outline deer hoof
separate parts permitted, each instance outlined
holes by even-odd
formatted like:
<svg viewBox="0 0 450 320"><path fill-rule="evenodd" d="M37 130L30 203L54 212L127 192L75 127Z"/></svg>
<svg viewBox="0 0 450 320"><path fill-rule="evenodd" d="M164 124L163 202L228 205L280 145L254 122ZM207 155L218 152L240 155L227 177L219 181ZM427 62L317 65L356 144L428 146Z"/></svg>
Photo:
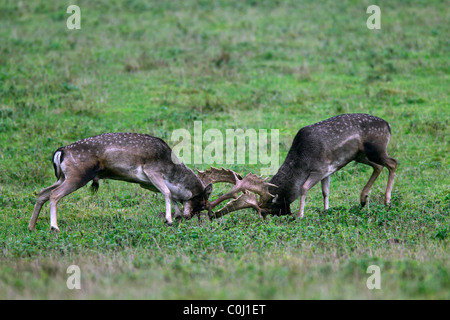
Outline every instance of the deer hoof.
<svg viewBox="0 0 450 320"><path fill-rule="evenodd" d="M361 197L361 201L360 205L361 203L361 208L362 208L366 205L368 197L368 195L363 196L365 197Z"/></svg>
<svg viewBox="0 0 450 320"><path fill-rule="evenodd" d="M54 233L58 233L60 231L58 227L52 226L51 227L51 231L56 232Z"/></svg>
<svg viewBox="0 0 450 320"><path fill-rule="evenodd" d="M189 220L195 215L188 214L183 214L182 218L184 218L185 220ZM180 217L181 219L181 216Z"/></svg>

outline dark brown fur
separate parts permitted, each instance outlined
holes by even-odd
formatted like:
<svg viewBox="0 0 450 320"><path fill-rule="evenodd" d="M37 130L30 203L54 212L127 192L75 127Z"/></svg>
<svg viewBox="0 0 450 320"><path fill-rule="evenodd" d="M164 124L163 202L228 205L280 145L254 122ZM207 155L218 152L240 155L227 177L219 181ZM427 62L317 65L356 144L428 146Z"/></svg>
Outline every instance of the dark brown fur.
<svg viewBox="0 0 450 320"><path fill-rule="evenodd" d="M264 207L268 213L280 215L291 214L290 204L301 196L299 216L303 216L304 201L308 190L321 180L324 199L324 207L328 209L329 176L352 161L363 163L374 167L374 172L361 193L361 206L365 205L370 188L380 173L383 167L387 167L389 171L389 178L386 192L385 203L389 204L397 161L387 154L387 145L390 139L391 129L388 123L383 119L367 114L344 114L301 128L297 134L285 160L279 170L269 182L279 187L268 189L276 197L272 199L264 199Z"/></svg>

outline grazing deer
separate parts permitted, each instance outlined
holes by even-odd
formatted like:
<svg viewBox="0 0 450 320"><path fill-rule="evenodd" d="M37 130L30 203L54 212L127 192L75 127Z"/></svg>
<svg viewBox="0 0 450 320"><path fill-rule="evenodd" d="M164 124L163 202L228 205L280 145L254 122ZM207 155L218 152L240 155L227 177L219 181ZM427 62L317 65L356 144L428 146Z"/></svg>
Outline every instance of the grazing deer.
<svg viewBox="0 0 450 320"><path fill-rule="evenodd" d="M291 214L290 204L300 197L300 209L297 216L303 218L307 191L320 181L324 200L324 209L327 210L329 206L329 193L330 175L342 168L352 161L363 163L372 166L374 170L369 180L361 192L360 201L363 207L366 203L370 189L384 167L388 168L389 174L385 198L385 204L389 206L397 162L398 161L388 155L387 148L391 132L389 124L380 118L366 114L343 114L305 127L299 130L284 162L278 171L269 182L263 184L264 190L253 191L249 188L252 184L234 174L234 180L235 186L229 195L217 200L209 205L209 214L213 217L219 217L230 212L245 208L253 208L257 210L259 215L272 214L278 215ZM235 199L213 214L210 210L218 205L219 200L230 198L230 194ZM202 176L218 176L213 171L209 170ZM244 192L241 196L237 197L239 190ZM255 193L260 195L260 201L257 200ZM215 183L214 179L204 179ZM215 179L220 181L225 179ZM232 182L231 178L228 182Z"/></svg>
<svg viewBox="0 0 450 320"><path fill-rule="evenodd" d="M176 215L182 215L187 218L199 211L205 209L212 189L212 184L205 186L193 171L177 160L169 146L161 139L146 134L126 133L108 133L77 141L65 147L58 148L53 155L52 160L57 180L55 184L40 191L29 225L29 230L34 230L38 216L43 204L50 200L51 230L59 231L57 224L57 204L60 199L82 187L93 179L93 188L98 188L98 179L115 179L138 184L142 187L164 195L166 208L165 216L167 224L172 225L171 203L174 204ZM183 213L178 209L177 201L183 203L184 209Z"/></svg>

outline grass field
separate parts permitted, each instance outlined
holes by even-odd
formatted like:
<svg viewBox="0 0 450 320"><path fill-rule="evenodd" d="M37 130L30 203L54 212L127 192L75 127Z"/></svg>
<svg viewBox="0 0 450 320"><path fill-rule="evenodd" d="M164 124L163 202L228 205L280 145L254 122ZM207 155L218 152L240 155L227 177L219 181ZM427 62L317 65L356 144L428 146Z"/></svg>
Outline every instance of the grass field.
<svg viewBox="0 0 450 320"><path fill-rule="evenodd" d="M450 299L449 142L449 1L376 1L381 9L381 30L369 30L366 26L368 1L150 1L138 0L108 1L0 1L0 299L404 299ZM92 195L87 186L63 199L58 206L60 234L51 233L48 203L42 210L35 233L26 230L38 192L56 181L50 159L55 149L82 138L108 132L142 132L160 137L169 143L173 129L184 128L192 132L195 121L202 121L203 129L279 129L281 165L296 133L303 126L346 112L362 112L380 116L392 125L392 137L387 151L399 161L391 208L382 205L388 170L384 170L372 189L368 206L359 210L359 193L371 174L372 168L352 163L331 177L330 211L323 213L320 187L316 186L309 192L303 221L285 217L270 217L261 221L252 210L243 210L214 221L191 219L167 227L157 213L164 211L164 198L144 190L133 184L101 180L99 193ZM81 30L68 30L66 8L75 2L81 8ZM74 264L81 268L81 290L68 290L66 268ZM369 290L366 285L368 265L380 266L381 289ZM258 172L260 164L212 164L229 168L241 173ZM226 191L225 185L214 188L212 199ZM193 169L207 169L211 164L189 165ZM300 205L297 200L291 207L295 213Z"/></svg>

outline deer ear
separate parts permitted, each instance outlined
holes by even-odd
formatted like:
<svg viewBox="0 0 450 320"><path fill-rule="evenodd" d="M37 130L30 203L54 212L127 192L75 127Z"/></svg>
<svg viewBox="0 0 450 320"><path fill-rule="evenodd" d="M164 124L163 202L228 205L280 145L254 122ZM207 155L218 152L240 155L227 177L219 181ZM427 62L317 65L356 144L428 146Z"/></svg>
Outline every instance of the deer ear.
<svg viewBox="0 0 450 320"><path fill-rule="evenodd" d="M210 195L213 189L213 186L211 182L210 184L208 184L205 188L203 192L206 197L209 198Z"/></svg>

